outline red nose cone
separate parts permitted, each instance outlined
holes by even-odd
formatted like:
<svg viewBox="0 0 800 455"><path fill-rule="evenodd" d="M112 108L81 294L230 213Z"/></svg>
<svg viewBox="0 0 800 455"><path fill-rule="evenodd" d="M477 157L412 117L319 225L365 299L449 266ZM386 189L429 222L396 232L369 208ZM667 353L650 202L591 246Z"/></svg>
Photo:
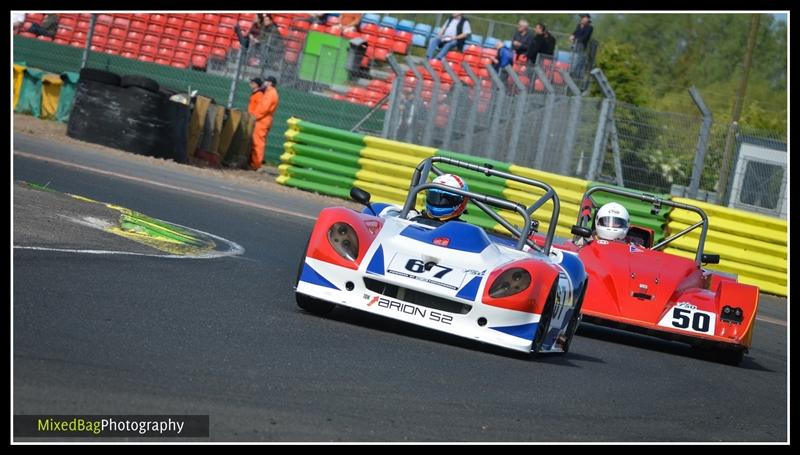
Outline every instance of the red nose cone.
<svg viewBox="0 0 800 455"><path fill-rule="evenodd" d="M434 245L446 247L450 244L450 239L445 237L434 238L433 243Z"/></svg>

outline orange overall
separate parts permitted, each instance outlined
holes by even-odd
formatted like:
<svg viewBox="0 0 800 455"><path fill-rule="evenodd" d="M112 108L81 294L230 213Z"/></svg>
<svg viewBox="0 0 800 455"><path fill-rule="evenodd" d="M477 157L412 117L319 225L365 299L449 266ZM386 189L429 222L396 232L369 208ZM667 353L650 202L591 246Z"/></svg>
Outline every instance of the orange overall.
<svg viewBox="0 0 800 455"><path fill-rule="evenodd" d="M252 170L257 170L261 167L266 146L266 140L273 122L273 115L279 104L279 97L276 89L270 86L264 93L251 113L256 119L256 123L253 131L251 161L250 165Z"/></svg>

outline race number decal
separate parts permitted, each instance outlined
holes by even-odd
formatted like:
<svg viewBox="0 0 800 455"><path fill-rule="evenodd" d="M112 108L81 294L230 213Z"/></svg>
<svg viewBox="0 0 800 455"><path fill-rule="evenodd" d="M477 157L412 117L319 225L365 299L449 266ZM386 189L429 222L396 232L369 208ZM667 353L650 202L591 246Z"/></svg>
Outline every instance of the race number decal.
<svg viewBox="0 0 800 455"><path fill-rule="evenodd" d="M459 289L465 275L464 270L430 262L426 262L419 258L398 254L393 259L389 266L387 273L393 274L444 287L454 290Z"/></svg>
<svg viewBox="0 0 800 455"><path fill-rule="evenodd" d="M699 310L696 306L686 302L679 302L674 307L667 311L659 323L659 326L670 327L697 333L711 334L715 334L715 327L716 315L713 313Z"/></svg>

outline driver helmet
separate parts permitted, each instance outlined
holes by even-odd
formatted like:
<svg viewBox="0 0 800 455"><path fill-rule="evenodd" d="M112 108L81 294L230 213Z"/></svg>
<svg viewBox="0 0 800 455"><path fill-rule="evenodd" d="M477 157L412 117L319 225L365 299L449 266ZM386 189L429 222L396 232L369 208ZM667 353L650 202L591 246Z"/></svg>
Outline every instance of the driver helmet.
<svg viewBox="0 0 800 455"><path fill-rule="evenodd" d="M606 240L621 240L626 237L629 227L629 214L626 208L620 204L615 202L604 204L597 212L595 226L597 237Z"/></svg>
<svg viewBox="0 0 800 455"><path fill-rule="evenodd" d="M426 201L426 210L430 217L443 221L455 218L461 215L465 210L467 203L467 198L457 194L434 188L427 190ZM466 191L469 189L465 181L458 176L453 174L443 174L435 178L432 182Z"/></svg>

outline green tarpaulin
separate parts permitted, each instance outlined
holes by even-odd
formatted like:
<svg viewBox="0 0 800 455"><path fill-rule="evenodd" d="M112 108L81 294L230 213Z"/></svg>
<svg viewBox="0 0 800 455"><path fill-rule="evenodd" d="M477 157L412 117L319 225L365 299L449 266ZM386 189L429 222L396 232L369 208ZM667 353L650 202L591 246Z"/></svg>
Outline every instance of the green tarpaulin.
<svg viewBox="0 0 800 455"><path fill-rule="evenodd" d="M36 69L30 68L26 68L23 75L23 79L15 112L26 114L30 114L38 118L41 112L42 79L46 72Z"/></svg>
<svg viewBox="0 0 800 455"><path fill-rule="evenodd" d="M61 74L61 78L63 82L60 93L56 115L56 120L59 122L66 123L69 119L69 115L74 101L74 97L79 77L79 74L75 72L66 72Z"/></svg>

